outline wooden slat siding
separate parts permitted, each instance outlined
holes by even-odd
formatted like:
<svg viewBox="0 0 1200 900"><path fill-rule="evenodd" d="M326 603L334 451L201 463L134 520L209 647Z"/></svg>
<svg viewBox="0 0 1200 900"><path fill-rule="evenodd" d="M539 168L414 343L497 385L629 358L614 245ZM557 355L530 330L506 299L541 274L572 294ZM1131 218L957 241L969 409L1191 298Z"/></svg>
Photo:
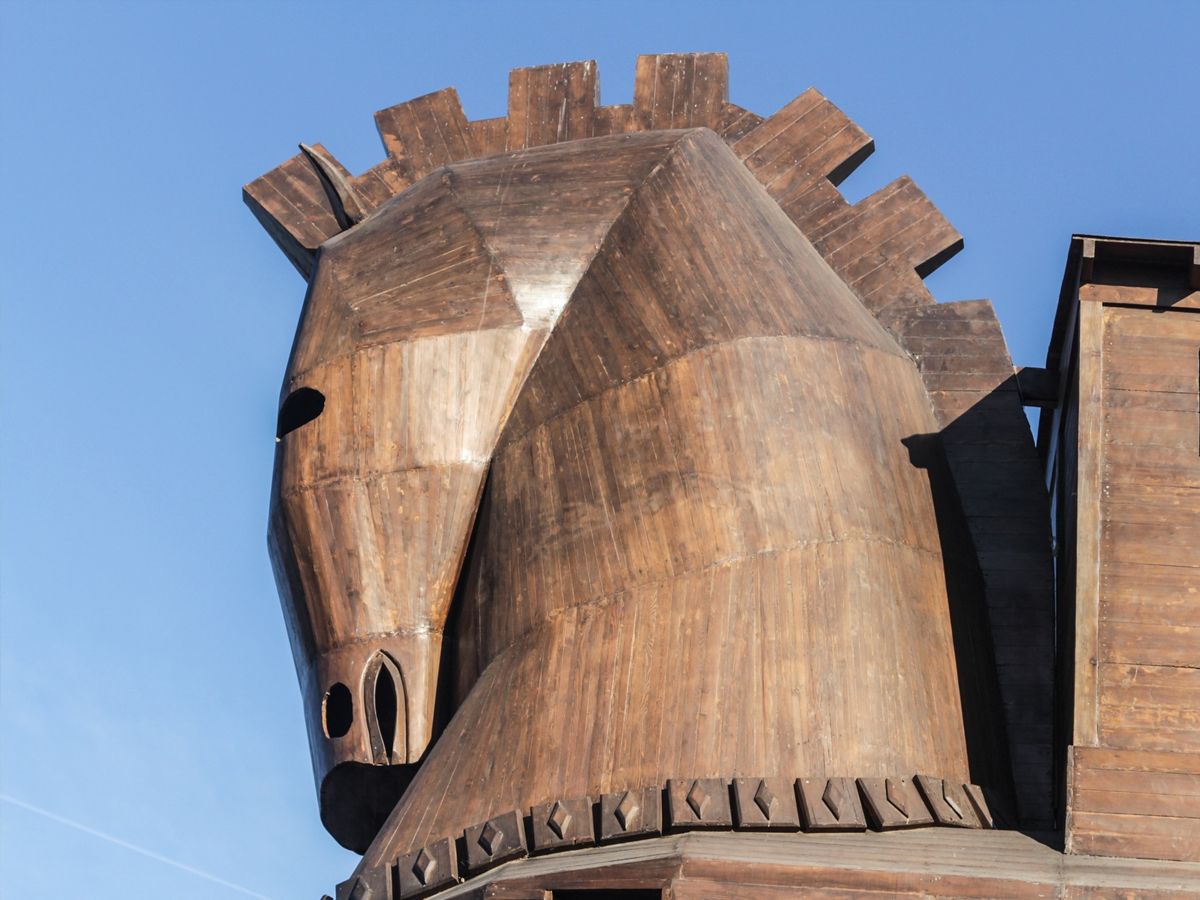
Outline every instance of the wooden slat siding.
<svg viewBox="0 0 1200 900"><path fill-rule="evenodd" d="M507 144L508 117L503 116L493 118L471 121L468 126L471 146L478 157L485 157L505 152Z"/></svg>
<svg viewBox="0 0 1200 900"><path fill-rule="evenodd" d="M1200 753L1145 752L1076 747L1072 748L1070 796L1066 842L1069 852L1200 862Z"/></svg>
<svg viewBox="0 0 1200 900"><path fill-rule="evenodd" d="M301 152L243 187L243 199L280 248L306 279L310 278L316 249L326 240L342 231L320 179L310 162Z"/></svg>
<svg viewBox="0 0 1200 900"><path fill-rule="evenodd" d="M510 73L508 103L507 150L512 151L593 136L594 112L598 101L599 85L595 60L516 69Z"/></svg>
<svg viewBox="0 0 1200 900"><path fill-rule="evenodd" d="M915 358L927 386L942 433L942 442L983 578L1020 812L1025 821L1046 823L1051 819L1053 654L1053 581L1048 508L1038 460L1025 420L1008 350L990 302L963 301L883 311L879 319Z"/></svg>
<svg viewBox="0 0 1200 900"><path fill-rule="evenodd" d="M454 194L483 237L518 304L527 325L540 327L554 321L579 277L633 191L680 138L679 131L631 134L624 140L613 141L603 156L588 153L584 144L565 148L546 146L523 151L520 167L512 167L509 157L452 165L449 172ZM556 253L546 251L547 222L553 222Z"/></svg>
<svg viewBox="0 0 1200 900"><path fill-rule="evenodd" d="M903 307L935 302L917 270L927 274L962 248L962 238L910 178L903 176L831 219L810 236L820 251L869 308L878 311L892 304Z"/></svg>
<svg viewBox="0 0 1200 900"><path fill-rule="evenodd" d="M1200 291L1180 287L1164 288L1160 287L1098 284L1081 285L1079 295L1081 300L1136 306L1182 310L1200 310Z"/></svg>
<svg viewBox="0 0 1200 900"><path fill-rule="evenodd" d="M470 141L470 129L455 88L447 88L374 113L376 124L388 155L397 161L407 177L415 182L437 168L452 162L471 158L476 155Z"/></svg>
<svg viewBox="0 0 1200 900"><path fill-rule="evenodd" d="M1077 592L1078 629L1088 627L1077 639L1076 695L1089 701L1081 710L1077 702L1067 830L1068 847L1072 852L1200 861L1200 738L1200 517L1195 513L1200 490L1200 322L1190 313L1104 306L1101 300L1135 301L1104 291L1080 291L1080 391L1079 573L1088 573L1092 583Z"/></svg>
<svg viewBox="0 0 1200 900"><path fill-rule="evenodd" d="M728 59L724 53L692 53L639 56L636 67L633 108L633 116L639 130L703 127L718 129L723 119L728 98Z"/></svg>
<svg viewBox="0 0 1200 900"><path fill-rule="evenodd" d="M1097 302L1082 302L1081 306L1103 310L1103 433L1102 498L1100 506L1100 602L1098 618L1100 744L1146 750L1194 751L1200 748L1200 514L1200 318L1191 313L1102 307Z"/></svg>
<svg viewBox="0 0 1200 900"><path fill-rule="evenodd" d="M718 126L714 129L728 143L732 144L762 124L764 118L751 111L732 103L726 103Z"/></svg>

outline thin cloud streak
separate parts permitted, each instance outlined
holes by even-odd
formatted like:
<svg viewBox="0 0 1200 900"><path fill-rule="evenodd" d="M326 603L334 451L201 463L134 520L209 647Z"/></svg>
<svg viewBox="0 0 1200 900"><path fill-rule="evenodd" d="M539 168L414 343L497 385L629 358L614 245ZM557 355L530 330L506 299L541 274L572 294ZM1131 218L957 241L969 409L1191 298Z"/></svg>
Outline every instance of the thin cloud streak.
<svg viewBox="0 0 1200 900"><path fill-rule="evenodd" d="M154 860L252 897L262 900L272 900L272 898L188 865L135 845L121 839L5 794L0 794L0 801L19 807L58 823L82 832Z"/></svg>

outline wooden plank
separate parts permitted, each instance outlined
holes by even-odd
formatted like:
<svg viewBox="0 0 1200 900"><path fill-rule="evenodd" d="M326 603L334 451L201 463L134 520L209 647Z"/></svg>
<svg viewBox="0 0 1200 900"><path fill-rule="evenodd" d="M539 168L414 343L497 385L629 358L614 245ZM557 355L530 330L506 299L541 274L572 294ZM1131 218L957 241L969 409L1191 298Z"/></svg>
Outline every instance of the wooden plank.
<svg viewBox="0 0 1200 900"><path fill-rule="evenodd" d="M1076 767L1142 772L1162 772L1200 775L1200 753L1161 753L1133 751L1105 748L1084 748L1076 747L1074 751Z"/></svg>
<svg viewBox="0 0 1200 900"><path fill-rule="evenodd" d="M473 158L476 154L470 140L470 129L455 88L446 88L376 112L375 117L376 125L388 155L397 161L406 175L414 182L441 166L457 161Z"/></svg>
<svg viewBox="0 0 1200 900"><path fill-rule="evenodd" d="M593 136L594 114L599 95L599 84L595 60L515 69L510 74L508 104L507 151L512 151Z"/></svg>
<svg viewBox="0 0 1200 900"><path fill-rule="evenodd" d="M322 243L342 230L316 170L303 153L296 155L248 184L243 188L243 199L271 237L306 280L311 277L315 251Z"/></svg>
<svg viewBox="0 0 1200 900"><path fill-rule="evenodd" d="M642 55L638 57L635 77L633 115L640 130L706 127L716 130L721 126L728 100L728 60L724 53Z"/></svg>
<svg viewBox="0 0 1200 900"><path fill-rule="evenodd" d="M733 144L742 137L759 126L764 121L762 117L751 111L732 103L725 103L720 123L715 129L720 136L728 143Z"/></svg>
<svg viewBox="0 0 1200 900"><path fill-rule="evenodd" d="M1174 817L1127 815L1096 812L1072 812L1070 816L1070 852L1100 855L1138 857L1169 860L1200 861L1200 830L1195 819Z"/></svg>
<svg viewBox="0 0 1200 900"><path fill-rule="evenodd" d="M1168 666L1197 666L1200 662L1200 628L1153 623L1112 621L1101 623L1100 659L1114 663Z"/></svg>
<svg viewBox="0 0 1200 900"><path fill-rule="evenodd" d="M470 142L476 155L480 157L486 157L505 152L507 147L508 120L507 116L471 121L468 126Z"/></svg>
<svg viewBox="0 0 1200 900"><path fill-rule="evenodd" d="M823 228L810 235L827 260L872 311L891 305L907 306L933 303L932 298L921 279L962 248L962 238L912 181L906 176L891 183L830 220Z"/></svg>
<svg viewBox="0 0 1200 900"><path fill-rule="evenodd" d="M1099 697L1097 668L1100 650L1099 619L1101 540L1101 488L1105 445L1101 409L1103 394L1103 352L1104 319L1102 306L1082 302L1078 308L1078 450L1075 597L1075 647L1073 743L1078 747L1096 746L1099 739Z"/></svg>

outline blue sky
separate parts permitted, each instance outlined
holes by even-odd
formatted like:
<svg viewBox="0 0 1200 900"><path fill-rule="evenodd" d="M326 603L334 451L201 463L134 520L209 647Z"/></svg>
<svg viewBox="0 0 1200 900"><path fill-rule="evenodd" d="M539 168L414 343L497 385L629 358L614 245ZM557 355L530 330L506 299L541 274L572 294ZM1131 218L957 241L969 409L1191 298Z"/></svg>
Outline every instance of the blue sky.
<svg viewBox="0 0 1200 900"><path fill-rule="evenodd" d="M356 173L381 158L372 111L450 84L456 86L472 119L503 114L510 67L597 58L606 102L629 102L637 53L724 49L730 57L732 100L766 115L814 84L875 137L878 151L842 188L855 200L903 173L910 173L966 237L966 250L929 280L940 299L992 298L1018 364L1042 362L1068 240L1073 231L1184 239L1200 238L1200 120L1195 63L1200 3L728 3L583 2L466 4L4 2L0 7L0 161L3 167L0 488L0 893L12 898L316 898L349 873L355 861L319 825L296 681L264 545L277 393L305 286L241 203L240 186L294 153L297 141L322 142Z"/></svg>

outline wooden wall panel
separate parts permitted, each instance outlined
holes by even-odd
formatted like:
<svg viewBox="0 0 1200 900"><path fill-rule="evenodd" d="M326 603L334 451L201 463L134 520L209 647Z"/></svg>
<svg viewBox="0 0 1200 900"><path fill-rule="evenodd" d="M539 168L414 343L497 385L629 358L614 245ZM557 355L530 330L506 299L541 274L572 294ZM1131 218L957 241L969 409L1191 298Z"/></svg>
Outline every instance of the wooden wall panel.
<svg viewBox="0 0 1200 900"><path fill-rule="evenodd" d="M1081 640L1077 645L1076 733L1071 765L1067 843L1071 852L1200 861L1200 646L1200 317L1194 313L1105 306L1095 300L1080 301L1080 510L1080 572L1077 611Z"/></svg>
<svg viewBox="0 0 1200 900"><path fill-rule="evenodd" d="M1200 657L1200 316L1187 312L1160 313L1138 308L1103 307L1103 485L1101 495L1100 553L1101 589L1098 613L1099 686L1099 742L1103 746L1192 751L1200 742L1200 700L1195 677Z"/></svg>
<svg viewBox="0 0 1200 900"><path fill-rule="evenodd" d="M1067 831L1069 852L1111 856L1129 856L1200 862L1200 754L1151 752L1076 747L1072 750L1070 807Z"/></svg>

